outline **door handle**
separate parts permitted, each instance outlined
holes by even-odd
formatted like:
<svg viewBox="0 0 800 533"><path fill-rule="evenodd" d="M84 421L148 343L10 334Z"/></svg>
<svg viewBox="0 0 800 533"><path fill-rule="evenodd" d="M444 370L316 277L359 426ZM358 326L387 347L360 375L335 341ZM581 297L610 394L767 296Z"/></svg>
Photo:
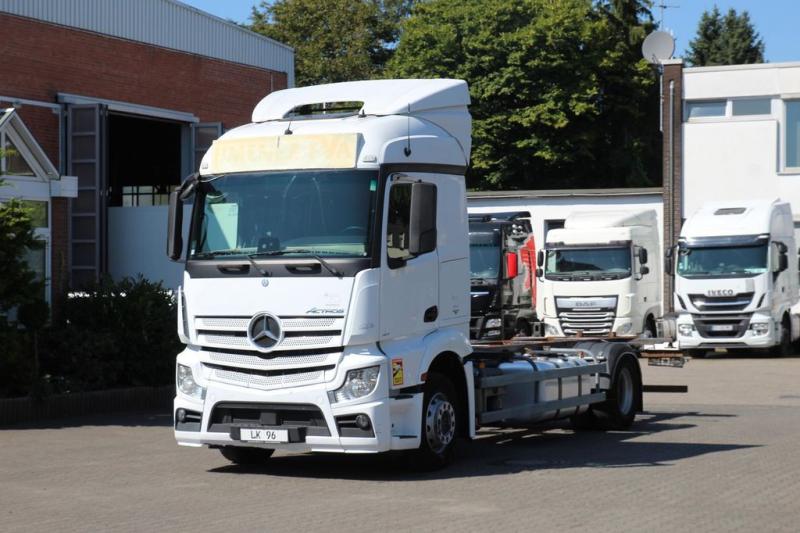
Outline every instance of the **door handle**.
<svg viewBox="0 0 800 533"><path fill-rule="evenodd" d="M438 306L432 306L425 310L424 315L424 322L435 322L438 317Z"/></svg>
<svg viewBox="0 0 800 533"><path fill-rule="evenodd" d="M286 269L290 272L294 274L312 274L317 273L321 271L321 265L314 263L309 263L305 264L286 265Z"/></svg>
<svg viewBox="0 0 800 533"><path fill-rule="evenodd" d="M250 265L246 264L242 264L238 265L217 265L218 271L229 274L244 274L249 273Z"/></svg>

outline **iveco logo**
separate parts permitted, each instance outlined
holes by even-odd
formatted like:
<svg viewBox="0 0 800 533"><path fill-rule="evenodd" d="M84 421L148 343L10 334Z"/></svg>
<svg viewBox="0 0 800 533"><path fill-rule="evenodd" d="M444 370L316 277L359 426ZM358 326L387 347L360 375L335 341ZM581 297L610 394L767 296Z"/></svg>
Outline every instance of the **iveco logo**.
<svg viewBox="0 0 800 533"><path fill-rule="evenodd" d="M707 296L733 296L735 292L731 289L709 289L711 290L707 290Z"/></svg>
<svg viewBox="0 0 800 533"><path fill-rule="evenodd" d="M275 346L279 344L283 337L283 332L278 318L271 314L263 312L253 316L248 326L248 337L252 345L258 350L262 352L270 352Z"/></svg>

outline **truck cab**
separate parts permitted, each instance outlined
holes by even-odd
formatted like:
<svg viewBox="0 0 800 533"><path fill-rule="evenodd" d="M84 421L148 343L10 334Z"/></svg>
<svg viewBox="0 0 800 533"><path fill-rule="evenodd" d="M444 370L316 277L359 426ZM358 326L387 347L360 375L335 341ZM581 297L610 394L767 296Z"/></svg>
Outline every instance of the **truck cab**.
<svg viewBox="0 0 800 533"><path fill-rule="evenodd" d="M540 315L545 324L545 335L550 336L587 336L636 335L655 336L657 319L662 316L659 232L655 210L647 210L639 212L593 212L571 214L565 221L564 227L547 232L545 247L539 254L537 276L540 280L542 308Z"/></svg>
<svg viewBox="0 0 800 533"><path fill-rule="evenodd" d="M788 354L792 341L798 338L798 317L790 310L798 301L798 276L797 253L791 208L788 203L779 201L754 200L734 203L708 203L687 219L682 228L678 244L672 251L676 278L674 300L679 348L697 356L714 349L745 349L774 348Z"/></svg>
<svg viewBox="0 0 800 533"><path fill-rule="evenodd" d="M515 212L513 213L469 214L471 305L470 338L474 340L503 340L517 336L531 336L536 319L535 311L536 291L536 281L534 276L535 244L531 229L530 212Z"/></svg>

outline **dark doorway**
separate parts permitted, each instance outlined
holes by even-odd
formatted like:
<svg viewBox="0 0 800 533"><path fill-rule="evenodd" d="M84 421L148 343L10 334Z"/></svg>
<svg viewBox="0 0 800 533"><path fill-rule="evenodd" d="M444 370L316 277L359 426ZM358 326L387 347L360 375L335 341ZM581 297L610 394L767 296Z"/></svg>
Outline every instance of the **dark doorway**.
<svg viewBox="0 0 800 533"><path fill-rule="evenodd" d="M127 207L161 205L167 204L169 193L180 184L181 174L181 123L120 114L108 113L108 165L109 207Z"/></svg>

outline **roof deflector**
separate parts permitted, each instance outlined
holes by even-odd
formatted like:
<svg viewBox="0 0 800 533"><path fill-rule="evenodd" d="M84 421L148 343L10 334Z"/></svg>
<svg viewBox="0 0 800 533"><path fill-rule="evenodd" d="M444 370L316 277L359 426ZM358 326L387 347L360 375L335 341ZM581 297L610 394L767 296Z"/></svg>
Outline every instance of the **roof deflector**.
<svg viewBox="0 0 800 533"><path fill-rule="evenodd" d="M373 80L338 83L282 90L270 94L260 101L253 111L252 122L259 122L293 119L289 115L294 109L326 102L364 102L359 113L363 115L402 115L420 113L428 110L468 106L470 102L467 84L463 80L447 79L401 79L397 80Z"/></svg>

